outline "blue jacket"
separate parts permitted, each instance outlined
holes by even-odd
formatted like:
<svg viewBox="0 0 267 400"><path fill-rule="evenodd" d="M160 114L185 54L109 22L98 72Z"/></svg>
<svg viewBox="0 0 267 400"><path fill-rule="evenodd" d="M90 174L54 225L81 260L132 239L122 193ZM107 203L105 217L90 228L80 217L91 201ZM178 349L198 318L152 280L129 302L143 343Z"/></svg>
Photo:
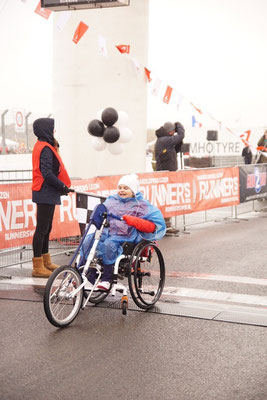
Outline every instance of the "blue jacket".
<svg viewBox="0 0 267 400"><path fill-rule="evenodd" d="M127 225L125 221L116 219L111 217L109 218L110 228L104 228L100 241L97 247L96 256L102 260L103 264L109 265L115 263L117 257L121 254L123 250L121 245L125 242L139 243L142 239L151 240L159 240L166 234L166 225L161 211L156 207L152 205L149 201L145 200L141 192L138 192L135 197L123 199L117 194L108 197L104 203L108 212L120 217L124 215L131 215L151 221L156 225L156 230L152 233L146 233L138 231L136 228ZM91 242L92 245L92 234L89 234L85 239L82 247L81 254L87 258L91 245L87 246Z"/></svg>

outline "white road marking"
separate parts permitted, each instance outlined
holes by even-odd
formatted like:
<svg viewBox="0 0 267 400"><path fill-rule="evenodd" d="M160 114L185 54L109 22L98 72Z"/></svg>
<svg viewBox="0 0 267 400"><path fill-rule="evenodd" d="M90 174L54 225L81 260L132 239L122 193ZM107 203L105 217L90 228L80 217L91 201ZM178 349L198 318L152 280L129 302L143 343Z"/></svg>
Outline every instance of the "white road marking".
<svg viewBox="0 0 267 400"><path fill-rule="evenodd" d="M36 285L45 286L48 279L44 278L25 277L13 277L10 279L1 279L0 281L0 285L4 284L5 286L6 284L13 285Z"/></svg>
<svg viewBox="0 0 267 400"><path fill-rule="evenodd" d="M172 287L164 286L163 295L165 295L179 298L192 298L237 303L261 306L267 306L267 296L250 295L235 293L210 290L176 287ZM36 286L41 286L45 287L47 280L46 278L22 277L13 277L10 279L0 279L0 285L9 286L13 285ZM267 281L264 279L260 279L244 277L237 277L225 276L225 280L223 275L208 275L208 279L225 281L230 282L247 283L265 286ZM204 276L200 277L194 276L195 278L206 279Z"/></svg>
<svg viewBox="0 0 267 400"><path fill-rule="evenodd" d="M199 279L206 280L219 281L235 283L251 284L256 285L267 286L267 279L263 278L256 278L241 276L219 275L207 274L201 273L179 272L168 272L166 273L167 277L172 277L190 279Z"/></svg>
<svg viewBox="0 0 267 400"><path fill-rule="evenodd" d="M215 291L211 290L193 289L189 288L165 287L163 291L163 295L173 296L178 297L186 297L211 300L233 302L238 303L258 305L263 306L267 306L267 296L249 295L235 293Z"/></svg>

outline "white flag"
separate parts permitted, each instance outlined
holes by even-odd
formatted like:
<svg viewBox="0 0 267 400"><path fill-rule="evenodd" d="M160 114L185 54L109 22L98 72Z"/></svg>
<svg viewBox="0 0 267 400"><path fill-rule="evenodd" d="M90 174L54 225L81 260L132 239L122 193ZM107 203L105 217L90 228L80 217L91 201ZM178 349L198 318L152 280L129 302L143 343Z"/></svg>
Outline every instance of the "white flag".
<svg viewBox="0 0 267 400"><path fill-rule="evenodd" d="M140 74L141 70L139 62L134 58L131 58L132 64L135 71L138 75Z"/></svg>
<svg viewBox="0 0 267 400"><path fill-rule="evenodd" d="M158 78L155 79L155 80L151 91L152 95L157 96L159 92L162 82L163 81Z"/></svg>
<svg viewBox="0 0 267 400"><path fill-rule="evenodd" d="M64 27L70 18L72 13L69 11L64 11L60 12L60 13L56 23L56 27L58 31L62 31Z"/></svg>
<svg viewBox="0 0 267 400"><path fill-rule="evenodd" d="M179 110L181 104L184 98L184 96L180 93L174 89L173 92L173 97L171 101L171 103L175 104L177 110Z"/></svg>
<svg viewBox="0 0 267 400"><path fill-rule="evenodd" d="M106 40L102 35L98 35L98 54L101 56L108 57L107 49L106 44Z"/></svg>

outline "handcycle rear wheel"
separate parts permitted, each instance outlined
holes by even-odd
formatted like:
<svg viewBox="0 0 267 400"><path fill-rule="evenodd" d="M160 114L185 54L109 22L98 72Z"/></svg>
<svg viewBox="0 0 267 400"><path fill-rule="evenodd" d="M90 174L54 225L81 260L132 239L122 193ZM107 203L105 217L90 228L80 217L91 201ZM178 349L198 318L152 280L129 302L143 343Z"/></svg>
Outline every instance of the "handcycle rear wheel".
<svg viewBox="0 0 267 400"><path fill-rule="evenodd" d="M83 297L83 289L79 290L73 297L72 295L73 291L81 285L82 281L80 274L76 269L70 266L61 266L55 270L48 280L45 289L43 303L46 316L51 324L57 327L66 327L76 318L81 308Z"/></svg>
<svg viewBox="0 0 267 400"><path fill-rule="evenodd" d="M159 299L163 290L165 282L165 266L163 257L155 242L143 241L135 248L130 260L130 265L132 269L128 277L130 293L136 305L143 309L150 309Z"/></svg>

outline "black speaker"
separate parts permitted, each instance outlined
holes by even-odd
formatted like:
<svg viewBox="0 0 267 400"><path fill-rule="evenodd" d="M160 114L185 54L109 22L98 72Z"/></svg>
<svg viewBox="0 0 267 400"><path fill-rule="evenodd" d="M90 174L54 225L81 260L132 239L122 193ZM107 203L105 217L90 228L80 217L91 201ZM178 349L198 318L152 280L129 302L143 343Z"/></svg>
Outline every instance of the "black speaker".
<svg viewBox="0 0 267 400"><path fill-rule="evenodd" d="M181 153L189 153L190 149L190 143L183 143L181 147Z"/></svg>
<svg viewBox="0 0 267 400"><path fill-rule="evenodd" d="M218 139L218 131L208 130L207 133L207 140L210 141L217 141Z"/></svg>

